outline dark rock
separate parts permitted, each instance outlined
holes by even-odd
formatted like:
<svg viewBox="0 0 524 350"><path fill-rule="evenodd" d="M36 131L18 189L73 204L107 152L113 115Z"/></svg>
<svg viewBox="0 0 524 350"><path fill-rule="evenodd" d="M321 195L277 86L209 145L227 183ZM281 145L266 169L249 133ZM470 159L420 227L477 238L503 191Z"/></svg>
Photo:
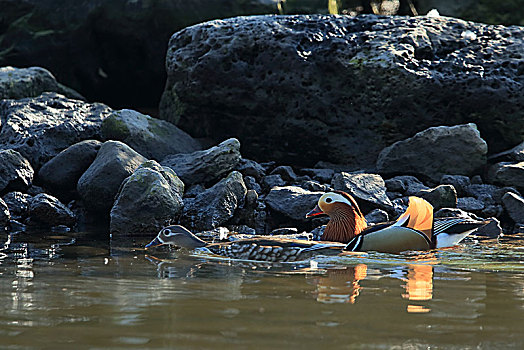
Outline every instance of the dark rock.
<svg viewBox="0 0 524 350"><path fill-rule="evenodd" d="M434 212L434 217L437 218L451 217L466 218L478 219L478 217L474 214L468 212L464 210L457 208L443 208L439 210Z"/></svg>
<svg viewBox="0 0 524 350"><path fill-rule="evenodd" d="M312 240L319 241L320 241L325 229L326 225L322 225L317 227L311 231L312 236Z"/></svg>
<svg viewBox="0 0 524 350"><path fill-rule="evenodd" d="M461 197L463 198L458 198L457 203L457 208L467 211L476 212L483 210L485 208L485 204L481 201L473 197Z"/></svg>
<svg viewBox="0 0 524 350"><path fill-rule="evenodd" d="M388 222L389 221L389 217L388 213L383 210L379 209L374 209L366 215L365 214L365 218L368 224L372 224Z"/></svg>
<svg viewBox="0 0 524 350"><path fill-rule="evenodd" d="M69 209L56 198L47 194L42 193L33 198L29 206L29 216L30 224L34 225L50 227L60 225L65 225L70 227L74 225L76 221L76 218L72 211Z"/></svg>
<svg viewBox="0 0 524 350"><path fill-rule="evenodd" d="M205 191L205 187L203 185L199 184L194 184L196 185L192 185L188 190L184 192L184 197L191 198L193 198L197 196L201 193Z"/></svg>
<svg viewBox="0 0 524 350"><path fill-rule="evenodd" d="M0 100L5 99L19 99L38 96L44 92L56 92L67 96L74 99L83 99L83 97L75 91L58 83L53 75L47 70L40 67L20 68L8 67L0 67Z"/></svg>
<svg viewBox="0 0 524 350"><path fill-rule="evenodd" d="M397 176L387 180L385 180L385 184L388 190L389 191L400 192L408 196L414 195L423 190L430 189L426 186L414 176L404 175L406 176Z"/></svg>
<svg viewBox="0 0 524 350"><path fill-rule="evenodd" d="M491 166L488 172L488 177L489 181L493 183L498 184L505 186L515 186L519 191L524 191L524 162L514 163L502 162Z"/></svg>
<svg viewBox="0 0 524 350"><path fill-rule="evenodd" d="M280 175L283 180L287 182L296 182L297 180L297 176L293 170L290 166L278 166L269 174L272 175Z"/></svg>
<svg viewBox="0 0 524 350"><path fill-rule="evenodd" d="M102 137L107 140L115 140L123 142L147 158L157 160L161 160L170 155L181 153L190 153L201 149L200 144L189 135L174 125L163 120L156 119L133 110L125 109L123 110L115 111L102 122L101 129Z"/></svg>
<svg viewBox="0 0 524 350"><path fill-rule="evenodd" d="M206 150L185 154L179 154L167 156L161 163L161 165L171 167L187 186L197 183L207 184L214 183L236 168L241 159L240 150L240 142L236 139L232 138L222 142L216 146Z"/></svg>
<svg viewBox="0 0 524 350"><path fill-rule="evenodd" d="M360 205L364 213L377 208L389 211L393 211L393 204L386 195L386 190L385 183L381 176L376 174L352 174L342 172L334 175L331 184L334 189L346 192L354 197Z"/></svg>
<svg viewBox="0 0 524 350"><path fill-rule="evenodd" d="M452 185L455 189L457 193L458 196L466 196L466 189L471 183L469 177L461 175L443 175L440 180L440 184L444 185L447 184Z"/></svg>
<svg viewBox="0 0 524 350"><path fill-rule="evenodd" d="M475 176L471 177L471 184L483 184L483 181L481 176L479 175L473 175Z"/></svg>
<svg viewBox="0 0 524 350"><path fill-rule="evenodd" d="M11 218L8 206L1 198L0 201L0 231L6 228L9 224Z"/></svg>
<svg viewBox="0 0 524 350"><path fill-rule="evenodd" d="M77 191L84 202L88 210L103 213L108 213L113 205L116 195L123 180L132 174L141 164L147 160L128 146L118 141L108 141L102 144L94 161L81 177L78 182Z"/></svg>
<svg viewBox="0 0 524 350"><path fill-rule="evenodd" d="M35 170L39 169L42 165L63 150L72 145L83 140L100 138L100 126L103 120L110 112L110 108L102 104L89 104L81 101L68 99L61 95L53 93L45 93L35 98L28 98L17 100L4 100L0 102L0 119L2 127L0 133L0 148L7 149L14 149L27 158Z"/></svg>
<svg viewBox="0 0 524 350"><path fill-rule="evenodd" d="M510 217L513 221L520 224L524 224L524 198L520 196L510 192L508 192L502 197L502 201L504 208Z"/></svg>
<svg viewBox="0 0 524 350"><path fill-rule="evenodd" d="M96 140L86 140L75 144L67 148L51 159L42 166L38 173L39 178L45 187L60 195L76 190L76 185L83 173L87 170L94 160L102 143Z"/></svg>
<svg viewBox="0 0 524 350"><path fill-rule="evenodd" d="M249 209L256 209L258 202L258 195L256 191L248 189L246 193L244 206L242 207Z"/></svg>
<svg viewBox="0 0 524 350"><path fill-rule="evenodd" d="M379 155L377 161L377 171L381 173L406 173L422 175L437 181L445 174L454 173L462 175L471 175L486 164L487 144L481 137L475 124L458 125L450 127L446 126L433 127L425 130L406 140L399 141L384 149Z"/></svg>
<svg viewBox="0 0 524 350"><path fill-rule="evenodd" d="M264 189L264 191L268 191L275 187L281 187L286 185L286 182L282 179L281 175L276 174L278 175L270 175L263 177L262 181L262 185Z"/></svg>
<svg viewBox="0 0 524 350"><path fill-rule="evenodd" d="M254 177L250 176L244 176L244 181L246 186L248 190L254 190L257 194L261 194L262 193L262 189L260 185L259 185Z"/></svg>
<svg viewBox="0 0 524 350"><path fill-rule="evenodd" d="M466 195L469 196L474 197L486 204L494 204L494 200L493 198L495 193L498 189L498 187L493 185L485 184L473 184L466 187Z"/></svg>
<svg viewBox="0 0 524 350"><path fill-rule="evenodd" d="M294 235L298 234L298 229L296 228L278 228L276 229L271 231L270 234L271 235Z"/></svg>
<svg viewBox="0 0 524 350"><path fill-rule="evenodd" d="M295 186L286 186L284 187L273 187L265 199L265 203L273 210L295 221L300 221L304 222L308 220L305 216L310 210L314 208L319 198L322 196L323 192L311 192Z"/></svg>
<svg viewBox="0 0 524 350"><path fill-rule="evenodd" d="M5 193L9 191L24 191L28 189L32 182L34 173L33 169L27 159L25 159L19 152L12 150L4 150L0 152L0 193Z"/></svg>
<svg viewBox="0 0 524 350"><path fill-rule="evenodd" d="M488 157L488 160L493 161L509 161L520 162L524 161L524 141L511 149L495 154L492 155Z"/></svg>
<svg viewBox="0 0 524 350"><path fill-rule="evenodd" d="M453 208L457 206L457 193L455 189L452 185L441 185L434 188L427 190L422 190L416 195L426 200L433 205L435 211L436 210L446 207L449 208Z"/></svg>
<svg viewBox="0 0 524 350"><path fill-rule="evenodd" d="M299 186L309 191L318 192L327 192L333 190L328 186L320 183L316 181L306 181L304 182Z"/></svg>
<svg viewBox="0 0 524 350"><path fill-rule="evenodd" d="M265 176L266 172L265 168L263 166L256 162L252 160L246 159L241 159L236 169L238 171L245 177L250 176L254 178L258 181L261 181L262 177Z"/></svg>
<svg viewBox="0 0 524 350"><path fill-rule="evenodd" d="M16 220L23 220L27 217L28 213L29 206L31 202L33 197L31 195L18 192L9 192L2 198L7 205L12 218Z"/></svg>
<svg viewBox="0 0 524 350"><path fill-rule="evenodd" d="M335 172L333 169L323 169L309 168L305 168L300 170L303 174L307 175L318 181L322 183L331 183L332 178Z"/></svg>
<svg viewBox="0 0 524 350"><path fill-rule="evenodd" d="M504 233L501 226L500 221L493 217L492 218L491 216L490 221L487 225L482 226L472 233L477 236L482 236L491 238L495 238L500 236Z"/></svg>
<svg viewBox="0 0 524 350"><path fill-rule="evenodd" d="M168 79L161 103L161 117L172 121L196 137L211 137L216 140L240 134L244 154L255 159L269 158L290 164L314 164L320 160L366 168L373 166L379 152L387 145L433 126L476 122L493 152L506 149L522 141L520 132L524 124L521 66L516 58L522 55L523 34L520 27L493 26L462 21L456 18L352 16L251 16L204 23L184 29L171 37L167 57ZM467 31L476 33L475 40L462 38L460 34ZM463 169L468 172L478 159L469 159Z"/></svg>
<svg viewBox="0 0 524 350"><path fill-rule="evenodd" d="M504 211L502 205L494 204L487 204L483 210L481 210L480 215L483 217L501 217Z"/></svg>
<svg viewBox="0 0 524 350"><path fill-rule="evenodd" d="M403 197L403 194L398 192L386 192L387 197L391 200L392 200Z"/></svg>
<svg viewBox="0 0 524 350"><path fill-rule="evenodd" d="M15 232L23 232L27 231L27 226L20 222L16 220L10 220L9 225L9 227L10 231Z"/></svg>
<svg viewBox="0 0 524 350"><path fill-rule="evenodd" d="M252 228L246 225L231 225L227 228L231 231L237 233L235 234L250 235L255 235L256 233L255 229Z"/></svg>
<svg viewBox="0 0 524 350"><path fill-rule="evenodd" d="M127 178L123 181L110 214L110 232L126 235L155 234L171 220L175 219L181 211L183 206L182 196L184 191L184 185L171 168L161 166L156 162L151 160L144 163Z"/></svg>
<svg viewBox="0 0 524 350"><path fill-rule="evenodd" d="M225 178L220 181L212 187L201 193L196 198L186 202L180 220L182 224L193 230L203 230L215 228L223 224L233 216L235 211L242 203L246 194L247 190L243 181L242 176L239 172L233 171Z"/></svg>
<svg viewBox="0 0 524 350"><path fill-rule="evenodd" d="M521 193L513 187L504 187L502 188L498 188L493 192L492 197L493 195L493 200L498 204L502 204L502 198L507 192L511 192L520 196L521 196Z"/></svg>
<svg viewBox="0 0 524 350"><path fill-rule="evenodd" d="M32 196L35 196L42 193L45 193L45 191L42 187L33 185L27 189L26 193Z"/></svg>

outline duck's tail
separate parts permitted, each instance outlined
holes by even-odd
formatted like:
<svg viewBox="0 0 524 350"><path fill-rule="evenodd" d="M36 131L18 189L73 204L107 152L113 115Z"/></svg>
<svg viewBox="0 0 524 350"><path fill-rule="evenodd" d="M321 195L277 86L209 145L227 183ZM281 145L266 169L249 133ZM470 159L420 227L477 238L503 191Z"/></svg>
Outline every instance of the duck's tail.
<svg viewBox="0 0 524 350"><path fill-rule="evenodd" d="M430 241L432 240L433 230L433 206L425 200L419 197L411 196L409 199L409 204L406 210L392 226L396 226L407 227L424 233Z"/></svg>
<svg viewBox="0 0 524 350"><path fill-rule="evenodd" d="M467 236L479 228L491 222L490 220L481 221L468 218L443 218L436 221L434 225L434 235L436 238L436 248L442 248L455 246Z"/></svg>

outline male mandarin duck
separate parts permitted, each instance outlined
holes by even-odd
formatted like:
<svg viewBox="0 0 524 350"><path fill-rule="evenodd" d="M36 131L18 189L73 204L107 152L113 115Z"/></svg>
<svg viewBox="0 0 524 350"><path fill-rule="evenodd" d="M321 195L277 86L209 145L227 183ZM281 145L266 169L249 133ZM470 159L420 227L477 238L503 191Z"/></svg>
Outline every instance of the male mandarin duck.
<svg viewBox="0 0 524 350"><path fill-rule="evenodd" d="M319 199L316 207L305 216L310 217L324 214L328 215L330 219L320 240L348 243L343 250L350 251L374 251L390 253L397 253L409 250L425 250L455 246L468 235L480 227L486 225L490 221L478 221L467 218L433 218L433 206L423 199L413 196L409 198L409 205L407 209L395 222L391 222L369 226L366 221L355 200L351 195L341 191L327 192Z"/></svg>
<svg viewBox="0 0 524 350"><path fill-rule="evenodd" d="M306 259L314 255L335 255L340 253L345 246L343 243L332 242L325 244L320 242L295 239L288 239L274 238L263 236L255 236L254 238L242 239L234 241L215 243L207 243L199 238L182 226L178 225L172 225L162 229L153 241L145 246L146 249L161 245L167 244L189 249L203 250L218 255L235 259L264 261L275 262L289 262Z"/></svg>

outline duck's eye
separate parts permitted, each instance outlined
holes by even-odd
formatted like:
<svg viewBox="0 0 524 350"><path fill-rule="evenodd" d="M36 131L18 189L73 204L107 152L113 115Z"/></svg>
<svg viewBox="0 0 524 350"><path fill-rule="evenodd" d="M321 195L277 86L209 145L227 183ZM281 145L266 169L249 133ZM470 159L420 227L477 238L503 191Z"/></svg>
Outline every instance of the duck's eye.
<svg viewBox="0 0 524 350"><path fill-rule="evenodd" d="M325 202L327 203L331 203L333 200L332 199L328 197L329 198L326 198Z"/></svg>
<svg viewBox="0 0 524 350"><path fill-rule="evenodd" d="M172 234L170 233L172 233L170 229L164 229L164 235L168 236Z"/></svg>

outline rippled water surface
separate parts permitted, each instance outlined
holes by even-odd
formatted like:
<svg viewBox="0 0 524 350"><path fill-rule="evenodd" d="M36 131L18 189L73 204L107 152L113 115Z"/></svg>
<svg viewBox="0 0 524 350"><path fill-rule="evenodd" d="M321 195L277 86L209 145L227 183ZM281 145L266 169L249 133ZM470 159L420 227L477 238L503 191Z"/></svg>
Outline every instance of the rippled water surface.
<svg viewBox="0 0 524 350"><path fill-rule="evenodd" d="M517 238L500 240L468 241L461 247L420 255L359 254L317 259L299 264L256 264L209 258L178 251L161 250L153 253L142 250L145 239L132 245L108 241L103 234L95 241L91 235L57 236L42 233L0 236L5 244L0 253L0 349L151 349L238 348L242 349L281 348L378 348L382 349L455 348L524 348L524 248L524 240Z"/></svg>

